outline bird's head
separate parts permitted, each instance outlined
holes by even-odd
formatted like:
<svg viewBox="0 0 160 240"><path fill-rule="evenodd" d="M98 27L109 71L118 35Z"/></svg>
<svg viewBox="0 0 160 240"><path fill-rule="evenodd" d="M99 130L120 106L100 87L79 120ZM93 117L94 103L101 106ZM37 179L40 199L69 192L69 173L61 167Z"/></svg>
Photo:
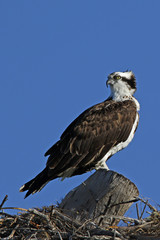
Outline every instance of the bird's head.
<svg viewBox="0 0 160 240"><path fill-rule="evenodd" d="M111 73L108 77L107 83L106 81L107 86L110 86L111 92L111 97L116 100L122 100L123 98L127 98L131 96L135 93L136 89L136 79L132 71L127 71L123 72L117 72Z"/></svg>

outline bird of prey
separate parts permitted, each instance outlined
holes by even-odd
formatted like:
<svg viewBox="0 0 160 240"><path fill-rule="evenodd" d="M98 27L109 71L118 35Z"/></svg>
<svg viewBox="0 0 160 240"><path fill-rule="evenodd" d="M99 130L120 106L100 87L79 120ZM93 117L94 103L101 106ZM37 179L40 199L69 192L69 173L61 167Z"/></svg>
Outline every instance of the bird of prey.
<svg viewBox="0 0 160 240"><path fill-rule="evenodd" d="M106 83L110 87L111 93L108 99L89 108L77 117L66 129L63 133L60 138L45 154L48 158L46 165L43 171L39 173L36 177L23 185L20 189L20 192L27 191L25 198L31 194L38 192L50 181L57 178L64 178L85 173L94 169L98 169L103 168L108 169L106 162L110 157L127 146L133 139L139 120L139 115L138 113L140 106L137 100L133 96L136 90L136 80L132 71L126 71L124 72L115 72L110 74Z"/></svg>

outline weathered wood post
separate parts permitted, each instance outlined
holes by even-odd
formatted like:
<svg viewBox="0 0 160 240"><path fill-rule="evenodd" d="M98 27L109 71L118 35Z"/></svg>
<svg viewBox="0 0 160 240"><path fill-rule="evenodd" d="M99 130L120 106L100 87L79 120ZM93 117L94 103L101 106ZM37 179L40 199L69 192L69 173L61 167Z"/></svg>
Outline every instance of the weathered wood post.
<svg viewBox="0 0 160 240"><path fill-rule="evenodd" d="M70 191L62 201L60 207L65 212L73 217L77 220L84 221L88 219L93 220L97 225L105 227L109 225L114 225L118 224L119 220L113 217L116 216L123 216L124 214L133 203L129 201L135 200L138 196L139 192L137 188L134 183L133 183L128 179L122 175L111 170L107 171L104 169L100 169L92 175L84 182L74 189Z"/></svg>

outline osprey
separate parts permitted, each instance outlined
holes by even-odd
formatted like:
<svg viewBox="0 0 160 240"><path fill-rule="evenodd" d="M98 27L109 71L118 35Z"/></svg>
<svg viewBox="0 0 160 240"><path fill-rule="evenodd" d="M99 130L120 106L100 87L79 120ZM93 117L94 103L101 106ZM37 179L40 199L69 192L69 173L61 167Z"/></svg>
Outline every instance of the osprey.
<svg viewBox="0 0 160 240"><path fill-rule="evenodd" d="M130 143L134 136L139 120L139 115L138 113L140 106L137 100L133 96L136 90L136 80L132 71L128 71L124 72L115 72L110 74L106 83L111 88L111 93L108 99L87 109L74 120L66 129L61 136L59 141L56 142L45 154L48 158L45 169L34 178L25 184L20 189L21 192L28 191L25 196L26 197L33 193L38 192L50 181L56 178L64 178L85 173L94 169L104 168L108 170L106 162L112 155L126 147Z"/></svg>

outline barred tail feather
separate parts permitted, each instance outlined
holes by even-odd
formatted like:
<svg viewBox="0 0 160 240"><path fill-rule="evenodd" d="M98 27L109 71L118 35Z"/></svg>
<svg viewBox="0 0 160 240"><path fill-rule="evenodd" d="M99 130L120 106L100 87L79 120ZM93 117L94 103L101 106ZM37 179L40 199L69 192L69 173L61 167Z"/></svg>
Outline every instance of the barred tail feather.
<svg viewBox="0 0 160 240"><path fill-rule="evenodd" d="M48 169L46 168L34 178L28 182L23 185L19 190L21 192L27 191L26 196L25 194L25 198L29 196L31 194L33 194L42 190L42 189L50 180L47 173L48 171Z"/></svg>

